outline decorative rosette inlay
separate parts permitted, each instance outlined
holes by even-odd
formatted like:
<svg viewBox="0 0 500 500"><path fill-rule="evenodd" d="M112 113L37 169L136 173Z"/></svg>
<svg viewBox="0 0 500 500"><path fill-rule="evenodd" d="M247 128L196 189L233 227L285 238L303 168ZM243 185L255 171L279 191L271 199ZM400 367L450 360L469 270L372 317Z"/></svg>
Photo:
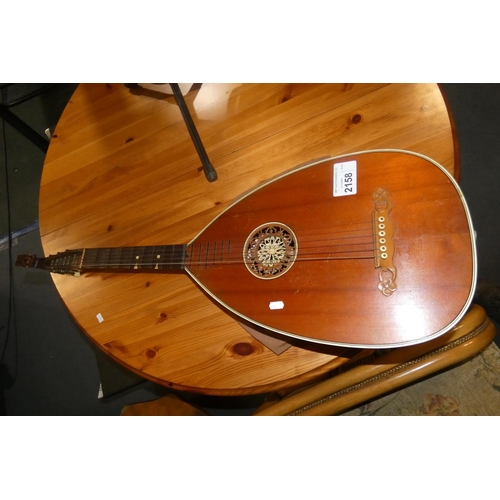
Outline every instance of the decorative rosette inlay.
<svg viewBox="0 0 500 500"><path fill-rule="evenodd" d="M273 279L282 275L290 269L295 261L297 254L298 246L295 234L287 225L276 222L272 222L261 225L251 232L245 243L243 251L243 256L245 264L248 270L255 276L262 279Z"/></svg>

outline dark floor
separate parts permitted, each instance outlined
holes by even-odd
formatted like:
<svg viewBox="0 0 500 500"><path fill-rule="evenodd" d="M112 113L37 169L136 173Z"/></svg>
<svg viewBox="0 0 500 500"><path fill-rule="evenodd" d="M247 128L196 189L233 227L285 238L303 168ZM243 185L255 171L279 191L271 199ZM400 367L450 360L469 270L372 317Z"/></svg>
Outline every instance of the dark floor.
<svg viewBox="0 0 500 500"><path fill-rule="evenodd" d="M93 346L71 319L57 293L48 273L29 272L13 267L9 257L22 253L42 253L37 221L38 192L44 154L9 125L5 123L5 142L0 121L0 407L0 414L15 415L119 415L124 405L156 398L168 392L165 388L141 380L97 355ZM460 147L461 178L460 183L471 212L477 235L479 275L494 283L500 283L500 203L497 198L500 179L500 84L444 84L442 88L446 94L455 119ZM15 113L42 134L47 127L53 130L76 85L63 83L40 96L14 108ZM249 415L262 398L194 398L193 402L218 415ZM9 211L12 251L9 253ZM105 397L97 398L101 382Z"/></svg>

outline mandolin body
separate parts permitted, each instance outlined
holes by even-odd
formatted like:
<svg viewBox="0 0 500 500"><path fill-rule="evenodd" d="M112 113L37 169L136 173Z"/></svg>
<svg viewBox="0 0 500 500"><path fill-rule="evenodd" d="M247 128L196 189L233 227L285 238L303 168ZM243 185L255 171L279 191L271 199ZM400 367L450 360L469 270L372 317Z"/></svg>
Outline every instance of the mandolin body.
<svg viewBox="0 0 500 500"><path fill-rule="evenodd" d="M204 291L237 318L268 331L317 343L357 347L388 347L415 344L435 337L450 329L464 314L471 303L476 281L476 259L473 229L468 209L458 186L446 170L430 159L414 153L390 150L377 150L321 160L299 167L268 182L243 196L224 211L187 245L185 270Z"/></svg>

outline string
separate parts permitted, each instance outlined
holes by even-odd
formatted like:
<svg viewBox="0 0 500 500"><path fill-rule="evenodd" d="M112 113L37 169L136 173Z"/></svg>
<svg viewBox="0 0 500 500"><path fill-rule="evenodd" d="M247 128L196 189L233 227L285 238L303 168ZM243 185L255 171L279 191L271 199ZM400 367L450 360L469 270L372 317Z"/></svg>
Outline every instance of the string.
<svg viewBox="0 0 500 500"><path fill-rule="evenodd" d="M73 269L81 266L82 270L96 268L112 268L153 269L183 267L205 267L223 264L253 263L255 259L246 259L242 257L242 249L230 249L232 243L228 240L216 242L202 242L197 249L196 244L188 246L184 245L151 246L141 247L119 247L87 249L82 251L91 254L93 258L86 261L78 260L77 264L70 265L66 263L56 266L61 269ZM318 227L308 231L303 231L300 241L298 254L289 261L313 261L363 259L375 259L375 250L373 240L373 230L370 222L370 230L363 228L353 230L352 225L361 226L368 223L363 222L354 224L336 226L350 228L343 231L336 231L332 237L322 234L321 247L316 239L319 235ZM331 235L332 226L323 226L327 233ZM78 253L77 260L82 256Z"/></svg>
<svg viewBox="0 0 500 500"><path fill-rule="evenodd" d="M132 252L128 255L111 259L102 256L87 264L104 265L154 265L157 263L177 263L189 260L193 262L193 255L178 250L177 255L173 254L170 259L163 256L158 260L151 255L147 256L139 254L142 252ZM373 240L367 242L347 243L332 245L319 246L300 244L297 260L304 256L338 253L350 253L362 251L374 251ZM203 262L217 263L234 262L240 261L238 257L242 251L220 254L216 252L215 259L213 256L214 252L210 249L206 253L204 247L201 252L197 251L193 252L199 254L193 263ZM369 247L362 250L352 248L369 245ZM145 263L143 259L148 259ZM139 259L135 258L139 255Z"/></svg>
<svg viewBox="0 0 500 500"><path fill-rule="evenodd" d="M246 263L252 264L254 259L245 259L241 257L225 258L221 259L205 258L199 258L194 260L187 257L179 256L179 257L167 260L161 259L156 259L149 262L129 260L118 260L84 263L83 268L98 268L101 266L112 268L128 267L129 268L153 268L157 265L171 267L186 265L189 267L201 267L219 265L237 264ZM338 260L361 259L371 259L375 258L375 250L372 244L371 248L366 248L358 250L343 250L333 251L326 249L309 253L299 252L294 261L321 261Z"/></svg>
<svg viewBox="0 0 500 500"><path fill-rule="evenodd" d="M173 263L172 262L164 263L158 262L158 270L166 269L183 266L191 268L202 268L222 265L241 264L253 264L254 260L241 260L209 261L190 262L188 265L184 260ZM360 260L365 259L367 260L376 258L374 254L357 256L353 255L345 256L326 257L318 256L297 258L292 262L301 262L347 260ZM115 263L103 265L103 269L107 268L112 269L122 268L135 269L145 269L154 270L157 263ZM95 265L83 265L81 270L90 269L100 269L99 264ZM74 269L70 266L66 266L66 269ZM63 265L58 267L59 268L64 269Z"/></svg>
<svg viewBox="0 0 500 500"><path fill-rule="evenodd" d="M105 262L85 263L81 266L81 270L105 268L114 269L124 268L135 269L155 269L158 265L158 269L173 268L183 266L193 268L198 267L204 267L247 263L250 264L254 263L254 259L245 259L241 258L218 260L207 260L203 259L194 261L180 258L179 259L166 261L159 260L152 262L133 262L129 261L123 262L119 261ZM333 252L317 252L313 254L299 254L292 262L309 261L325 261L340 260L363 259L375 259L374 249L366 249L355 251L346 251L336 252L342 255L332 255ZM79 266L66 264L52 266L55 268L63 270L72 270Z"/></svg>

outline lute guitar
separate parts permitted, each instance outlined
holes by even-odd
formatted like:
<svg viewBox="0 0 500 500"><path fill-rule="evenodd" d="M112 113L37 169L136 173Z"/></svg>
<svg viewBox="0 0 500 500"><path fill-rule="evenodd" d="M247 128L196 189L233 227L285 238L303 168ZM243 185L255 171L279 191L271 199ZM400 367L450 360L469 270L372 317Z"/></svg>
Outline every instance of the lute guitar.
<svg viewBox="0 0 500 500"><path fill-rule="evenodd" d="M471 304L476 280L476 257L474 233L468 209L458 185L444 168L429 158L411 152L395 150L375 150L313 161L283 174L246 193L225 210L187 244L117 248L90 248L66 251L44 258L20 254L15 265L47 269L52 272L77 275L100 272L185 272L212 298L239 320L270 332L323 344L356 347L394 347L419 343L441 335L457 323Z"/></svg>

